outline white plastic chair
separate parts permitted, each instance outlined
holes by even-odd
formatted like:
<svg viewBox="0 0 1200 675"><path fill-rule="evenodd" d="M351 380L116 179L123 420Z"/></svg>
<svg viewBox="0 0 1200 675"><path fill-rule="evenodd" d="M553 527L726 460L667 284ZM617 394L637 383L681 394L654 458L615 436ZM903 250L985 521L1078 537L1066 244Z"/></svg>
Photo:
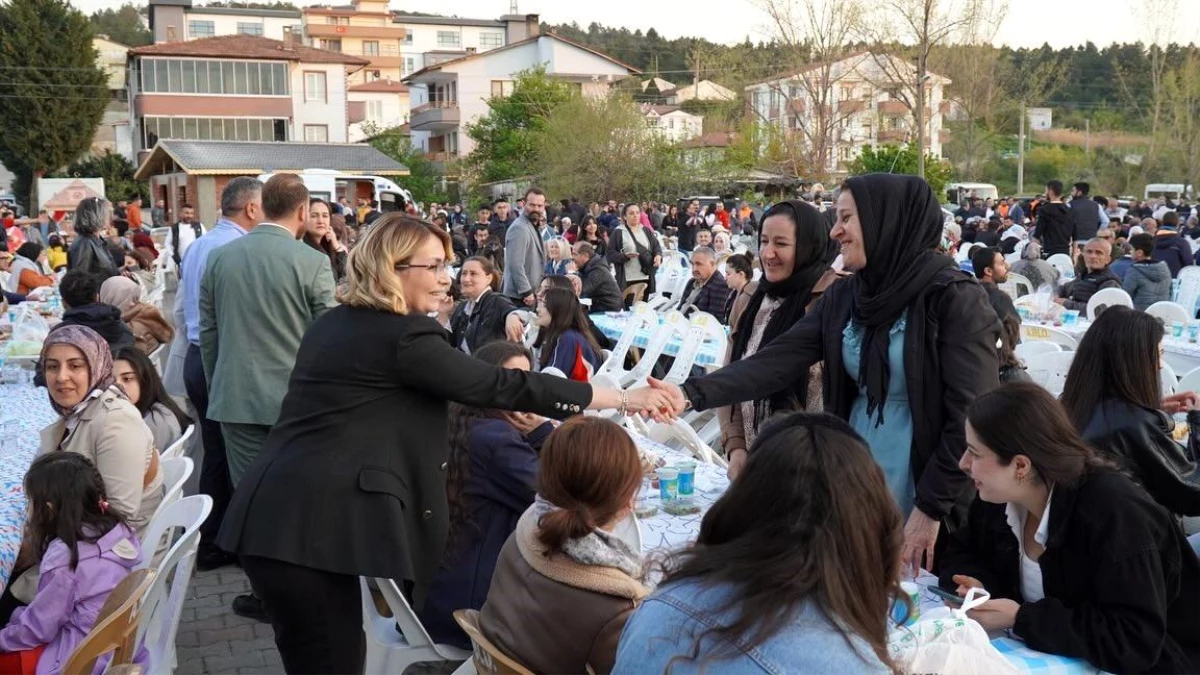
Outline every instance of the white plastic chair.
<svg viewBox="0 0 1200 675"><path fill-rule="evenodd" d="M402 673L413 664L437 661L463 661L471 658L472 652L448 645L434 643L394 581L390 579L378 578L374 579L393 616L385 617L378 612L365 577L360 577L363 609L363 625L367 645L364 673Z"/></svg>
<svg viewBox="0 0 1200 675"><path fill-rule="evenodd" d="M1175 388L1175 392L1182 392L1195 391L1200 392L1200 367L1197 367L1184 375L1178 382Z"/></svg>
<svg viewBox="0 0 1200 675"><path fill-rule="evenodd" d="M165 450L160 453L160 460L165 460L184 457L187 445L187 443L193 434L195 429L195 424L190 424L181 437L173 443Z"/></svg>
<svg viewBox="0 0 1200 675"><path fill-rule="evenodd" d="M161 377L165 369L165 361L169 352L169 344L163 342L147 356Z"/></svg>
<svg viewBox="0 0 1200 675"><path fill-rule="evenodd" d="M1046 261L1060 272L1061 276L1065 278L1074 278L1075 274L1073 261L1068 255L1059 253L1050 256Z"/></svg>
<svg viewBox="0 0 1200 675"><path fill-rule="evenodd" d="M1064 388L1066 378L1075 354L1074 350L1069 352L1051 352L1040 354L1036 354L1025 360L1026 371L1034 382L1043 387L1056 397L1060 395Z"/></svg>
<svg viewBox="0 0 1200 675"><path fill-rule="evenodd" d="M1160 319L1168 328L1175 321L1187 323L1191 318L1183 306L1171 301L1160 301L1151 305L1146 309L1146 313Z"/></svg>
<svg viewBox="0 0 1200 675"><path fill-rule="evenodd" d="M1190 315L1194 315L1200 296L1200 266L1192 265L1181 268L1177 277L1178 287L1174 301L1185 309Z"/></svg>
<svg viewBox="0 0 1200 675"><path fill-rule="evenodd" d="M1019 359L1024 360L1038 354L1050 353L1063 351L1062 347L1056 343L1048 341L1034 341L1032 342L1023 342L1017 345L1015 349L1015 354Z"/></svg>
<svg viewBox="0 0 1200 675"><path fill-rule="evenodd" d="M1032 343L1040 341L1048 341L1059 345L1063 351L1074 351L1078 349L1078 342L1074 337L1062 330L1052 327L1035 325L1023 323L1021 327L1021 333L1022 343Z"/></svg>
<svg viewBox="0 0 1200 675"><path fill-rule="evenodd" d="M670 447L675 447L690 451L697 460L723 467L729 466L727 460L700 439L691 426L681 419L676 419L669 423L653 423L649 425L646 435L652 439Z"/></svg>
<svg viewBox="0 0 1200 675"><path fill-rule="evenodd" d="M667 344L676 333L683 334L687 329L687 321L679 311L671 310L665 317L663 322L652 336L647 347L643 352L641 358L632 370L619 373L615 372L610 372L622 386L630 386L637 382L646 378L651 374L653 367L663 352Z"/></svg>
<svg viewBox="0 0 1200 675"><path fill-rule="evenodd" d="M612 375L619 381L622 375L626 373L624 365L629 352L639 332L646 328L657 324L657 316L647 303L641 302L634 304L628 321L621 335L611 353L596 371L597 375L603 374Z"/></svg>
<svg viewBox="0 0 1200 675"><path fill-rule="evenodd" d="M1010 272L1006 282L1015 285L1017 292L1016 297L1020 297L1030 295L1035 291L1032 282L1026 276L1019 274Z"/></svg>
<svg viewBox="0 0 1200 675"><path fill-rule="evenodd" d="M1160 370L1161 392L1162 396L1165 397L1174 394L1178 389L1179 379L1172 367L1164 361L1161 365Z"/></svg>
<svg viewBox="0 0 1200 675"><path fill-rule="evenodd" d="M149 667L146 675L169 674L174 670L176 661L175 641L182 610L191 578L200 537L199 528L212 509L212 498L207 495L194 495L177 501L156 513L147 528L143 542L143 560L136 569L151 568L155 550L170 542L166 554L156 566L157 575L143 602L140 614L136 643L145 647L149 653ZM182 528L182 534L171 543L176 528Z"/></svg>
<svg viewBox="0 0 1200 675"><path fill-rule="evenodd" d="M1130 308L1134 307L1131 296L1125 291L1119 288L1107 288L1096 292L1089 300L1087 306L1087 315L1088 319L1094 321L1099 312L1104 308L1113 306L1122 305Z"/></svg>
<svg viewBox="0 0 1200 675"><path fill-rule="evenodd" d="M151 522L167 509L171 505L180 499L185 484L194 470L194 463L192 459L185 457L176 457L169 459L160 459L159 469L162 474L164 494L162 501L151 518Z"/></svg>
<svg viewBox="0 0 1200 675"><path fill-rule="evenodd" d="M551 366L547 366L539 371L543 374L550 375L566 379L567 377L565 373L560 369L556 367Z"/></svg>

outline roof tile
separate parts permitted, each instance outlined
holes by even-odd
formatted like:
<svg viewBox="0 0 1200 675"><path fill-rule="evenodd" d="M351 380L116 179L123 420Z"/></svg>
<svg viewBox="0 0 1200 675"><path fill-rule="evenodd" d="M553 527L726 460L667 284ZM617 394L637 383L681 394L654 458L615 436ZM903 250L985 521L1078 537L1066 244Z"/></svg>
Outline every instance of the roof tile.
<svg viewBox="0 0 1200 675"><path fill-rule="evenodd" d="M283 41L257 36L238 34L211 37L182 42L166 42L130 49L129 54L140 56L177 56L216 57L295 61L307 63L341 63L364 66L370 63L367 59L331 51L300 45L288 48Z"/></svg>

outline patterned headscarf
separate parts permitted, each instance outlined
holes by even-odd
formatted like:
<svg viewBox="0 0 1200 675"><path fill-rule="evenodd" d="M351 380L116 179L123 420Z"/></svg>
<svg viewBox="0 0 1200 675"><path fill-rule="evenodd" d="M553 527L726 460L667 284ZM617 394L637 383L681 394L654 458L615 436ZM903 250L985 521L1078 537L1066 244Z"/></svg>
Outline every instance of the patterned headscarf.
<svg viewBox="0 0 1200 675"><path fill-rule="evenodd" d="M44 363L50 348L55 345L64 344L72 346L80 350L89 367L89 390L80 403L72 408L61 406L50 395L50 402L55 411L65 418L71 418L83 409L90 399L111 387L115 382L112 356L109 344L95 331L85 326L71 324L61 325L50 331L44 342L40 358Z"/></svg>

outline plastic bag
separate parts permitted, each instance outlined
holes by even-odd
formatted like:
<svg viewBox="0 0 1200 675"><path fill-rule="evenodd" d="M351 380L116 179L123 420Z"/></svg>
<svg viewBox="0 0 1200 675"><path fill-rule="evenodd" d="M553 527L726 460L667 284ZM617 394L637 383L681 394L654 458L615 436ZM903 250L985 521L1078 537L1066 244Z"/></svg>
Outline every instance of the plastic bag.
<svg viewBox="0 0 1200 675"><path fill-rule="evenodd" d="M916 675L1017 675L1021 672L1013 665L992 645L985 629L975 621L967 617L967 611L986 602L991 597L980 589L971 589L960 609L937 610L923 614L918 623L895 632L889 642L889 651L893 659L902 666L905 672Z"/></svg>
<svg viewBox="0 0 1200 675"><path fill-rule="evenodd" d="M39 357L42 347L50 329L45 319L36 312L23 305L19 305L17 318L13 328L12 341L8 344L5 356L16 357Z"/></svg>

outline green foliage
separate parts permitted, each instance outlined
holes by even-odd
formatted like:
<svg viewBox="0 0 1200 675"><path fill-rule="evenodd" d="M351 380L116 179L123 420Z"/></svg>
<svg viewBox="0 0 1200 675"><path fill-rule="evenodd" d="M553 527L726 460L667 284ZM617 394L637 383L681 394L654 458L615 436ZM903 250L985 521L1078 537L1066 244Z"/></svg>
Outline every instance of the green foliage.
<svg viewBox="0 0 1200 675"><path fill-rule="evenodd" d="M416 148L411 144L411 137L401 131L399 127L384 129L375 128L372 122L363 124L364 131L370 136L368 143L376 149L407 167L411 173L407 176L397 178L396 182L410 191L415 201L422 202L436 201L444 202L447 198L437 171L432 163Z"/></svg>
<svg viewBox="0 0 1200 675"><path fill-rule="evenodd" d="M466 159L467 168L476 182L493 182L528 175L534 172L534 160L538 150L535 138L552 112L578 96L575 89L570 83L548 76L542 66L516 75L512 93L506 97L493 97L488 100L490 108L488 114L467 126L467 133L477 146Z"/></svg>
<svg viewBox="0 0 1200 675"><path fill-rule="evenodd" d="M97 64L97 51L92 47L93 31L88 18L64 0L11 0L0 7L0 72L5 73L4 95L0 99L0 161L17 176L19 184L28 187L33 178L68 164L88 150L109 99L107 76Z"/></svg>
<svg viewBox="0 0 1200 675"><path fill-rule="evenodd" d="M123 156L106 149L103 155L90 155L73 163L64 171L56 173L56 177L104 178L106 197L111 201L131 200L140 195L148 204L150 195L148 185L135 180L136 167Z"/></svg>
<svg viewBox="0 0 1200 675"><path fill-rule="evenodd" d="M917 175L917 151L912 143L901 146L888 144L877 147L868 146L863 148L861 153L849 166L849 173L854 175L872 172ZM926 180L937 195L943 194L945 184L949 182L952 175L952 169L948 163L930 154L926 154Z"/></svg>
<svg viewBox="0 0 1200 675"><path fill-rule="evenodd" d="M109 40L131 47L150 45L153 41L151 32L142 20L142 14L146 11L146 7L139 7L127 1L115 10L110 8L97 11L90 16L90 22L96 35L107 35Z"/></svg>

